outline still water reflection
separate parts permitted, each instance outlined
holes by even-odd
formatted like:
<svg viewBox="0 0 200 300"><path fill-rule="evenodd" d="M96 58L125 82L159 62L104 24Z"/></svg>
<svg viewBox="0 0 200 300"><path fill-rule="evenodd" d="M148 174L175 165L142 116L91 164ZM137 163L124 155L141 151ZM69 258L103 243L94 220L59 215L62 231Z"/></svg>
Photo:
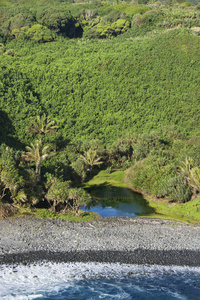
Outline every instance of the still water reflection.
<svg viewBox="0 0 200 300"><path fill-rule="evenodd" d="M94 200L94 206L89 209L89 211L96 212L100 214L103 217L119 216L126 217L134 217L142 215L147 215L153 213L153 209L148 206L148 202L144 199L142 195L131 190L127 188L116 187L110 186L101 186L99 187L93 187L92 189L88 190L92 196ZM88 210L84 207L82 207L83 210Z"/></svg>

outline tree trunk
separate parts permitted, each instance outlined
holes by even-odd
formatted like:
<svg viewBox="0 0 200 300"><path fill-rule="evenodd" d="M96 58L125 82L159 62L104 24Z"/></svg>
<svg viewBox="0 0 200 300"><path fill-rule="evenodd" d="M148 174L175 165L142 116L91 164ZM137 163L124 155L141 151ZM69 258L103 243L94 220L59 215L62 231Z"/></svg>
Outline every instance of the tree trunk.
<svg viewBox="0 0 200 300"><path fill-rule="evenodd" d="M36 174L38 175L38 179L40 182L41 176L41 172L40 161L37 161L36 164Z"/></svg>
<svg viewBox="0 0 200 300"><path fill-rule="evenodd" d="M53 212L56 213L56 210L57 200L54 200L53 203Z"/></svg>

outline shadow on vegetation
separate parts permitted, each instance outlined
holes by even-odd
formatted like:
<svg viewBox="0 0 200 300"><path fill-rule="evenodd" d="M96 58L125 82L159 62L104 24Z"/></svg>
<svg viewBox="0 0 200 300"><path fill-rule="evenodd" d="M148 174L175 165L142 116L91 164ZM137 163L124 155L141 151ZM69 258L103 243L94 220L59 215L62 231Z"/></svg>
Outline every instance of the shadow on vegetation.
<svg viewBox="0 0 200 300"><path fill-rule="evenodd" d="M5 144L10 147L12 147L18 150L23 148L26 146L20 142L15 136L15 129L13 125L12 126L12 122L8 116L9 115L5 112L1 110L0 111L0 144Z"/></svg>
<svg viewBox="0 0 200 300"><path fill-rule="evenodd" d="M60 134L57 134L53 136L53 141L57 148L58 149L62 149L66 147L70 142L70 140L65 138Z"/></svg>

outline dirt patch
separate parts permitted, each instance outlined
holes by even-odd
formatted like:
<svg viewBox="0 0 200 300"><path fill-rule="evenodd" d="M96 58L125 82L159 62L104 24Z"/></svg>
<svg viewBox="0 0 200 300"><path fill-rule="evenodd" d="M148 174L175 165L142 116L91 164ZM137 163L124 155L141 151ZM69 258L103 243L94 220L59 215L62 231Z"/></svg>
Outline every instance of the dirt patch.
<svg viewBox="0 0 200 300"><path fill-rule="evenodd" d="M190 29L196 32L200 32L200 27L193 27Z"/></svg>

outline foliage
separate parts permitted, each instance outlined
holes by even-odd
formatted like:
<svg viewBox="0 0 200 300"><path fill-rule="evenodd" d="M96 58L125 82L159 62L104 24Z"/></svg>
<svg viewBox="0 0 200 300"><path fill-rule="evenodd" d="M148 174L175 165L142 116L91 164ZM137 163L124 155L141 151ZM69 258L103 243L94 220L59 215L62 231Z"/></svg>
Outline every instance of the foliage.
<svg viewBox="0 0 200 300"><path fill-rule="evenodd" d="M27 39L30 40L37 42L49 42L55 40L56 36L54 33L45 26L43 26L39 24L34 24L36 25L32 25L30 29L28 26L24 27L19 28L21 29L16 29L12 30L12 35L14 35L18 40L22 42Z"/></svg>
<svg viewBox="0 0 200 300"><path fill-rule="evenodd" d="M27 152L21 156L27 161L31 161L30 162L34 161L36 165L36 173L38 176L39 181L41 178L41 164L46 158L50 158L56 154L55 151L51 150L49 145L43 146L43 141L42 139L44 138L45 134L54 133L58 126L53 126L54 122L49 120L51 119L44 114L43 116L37 116L37 120L31 122L31 126L27 126L26 129L30 134L38 134L40 137L40 139L35 141L35 143L31 143L31 147L27 146L26 147Z"/></svg>
<svg viewBox="0 0 200 300"><path fill-rule="evenodd" d="M17 1L10 0L1 13L0 24L0 126L1 143L7 142L0 151L0 180L1 198L25 205L47 205L45 199L49 200L56 210L67 209L70 204L77 215L82 199L89 199L85 192L75 188L73 184L86 180L92 169L97 170L97 166L106 170L108 178L115 177L114 169L129 168L126 172L129 184L135 188L154 196L180 202L185 202L197 196L199 189L200 148L199 137L199 64L200 60L198 31L200 14L198 6L172 2L168 4L164 2L144 5L127 3L95 2L72 3L55 0L34 2L21 0ZM31 145L23 155L26 160L36 165L36 172L32 169L32 165L25 163L17 149L24 150L26 145ZM190 157L194 163L187 169L179 169L186 157ZM37 174L42 175L39 182ZM58 150L56 154L51 149Z"/></svg>
<svg viewBox="0 0 200 300"><path fill-rule="evenodd" d="M69 11L64 9L62 5L62 9L58 9L54 7L54 8L50 6L43 10L38 10L36 14L36 18L40 24L46 26L51 30L66 37L73 37L75 33L75 21L73 17Z"/></svg>
<svg viewBox="0 0 200 300"><path fill-rule="evenodd" d="M75 32L75 21L68 8L59 3L56 3L56 1L51 1L47 3L46 1L41 1L33 2L27 1L26 3L23 1L19 1L17 4L13 2L9 4L10 5L4 8L2 22L3 20L2 28L4 32L8 33L13 30L22 28L23 27L31 27L28 31L30 36L37 40L36 32L38 32L40 36L40 40L42 40L41 35L45 36L45 39L51 39L55 36L50 32L52 31L58 34L69 37L73 37Z"/></svg>
<svg viewBox="0 0 200 300"><path fill-rule="evenodd" d="M79 181L79 178L81 178L81 181L85 181L85 180L87 176L87 166L81 158L78 158L76 161L72 162L71 167L72 165L73 170L75 171L74 178L75 181ZM78 178L77 176L78 174Z"/></svg>
<svg viewBox="0 0 200 300"><path fill-rule="evenodd" d="M192 6L192 3L188 2L183 2L180 4L180 8L181 6L183 8Z"/></svg>
<svg viewBox="0 0 200 300"><path fill-rule="evenodd" d="M4 47L3 43L0 43L0 53L4 53Z"/></svg>
<svg viewBox="0 0 200 300"><path fill-rule="evenodd" d="M11 195L11 198L15 201L19 200L23 201L23 199L26 203L26 198L27 198L25 194L22 195L22 190L20 190L20 186L21 188L24 184L24 181L22 176L20 176L18 170L12 164L10 165L5 166L1 172L1 182L4 186L4 189L8 189Z"/></svg>
<svg viewBox="0 0 200 300"><path fill-rule="evenodd" d="M110 38L114 36L116 36L123 33L128 30L128 29L130 26L130 22L125 20L126 19L118 19L118 20L112 23L107 23L106 25L99 23L97 24L96 28L96 32L97 36L101 37L102 38Z"/></svg>
<svg viewBox="0 0 200 300"><path fill-rule="evenodd" d="M44 138L45 134L47 134L54 133L58 126L54 125L55 122L50 120L50 118L45 115L47 114L43 114L41 117L39 116L38 115L36 121L32 120L31 123L31 125L26 127L27 132L28 132L31 134L37 134L40 136L40 140L42 144L42 139Z"/></svg>
<svg viewBox="0 0 200 300"><path fill-rule="evenodd" d="M38 203L42 198L43 194L43 190L41 186L38 182L38 178L37 178L35 173L30 169L25 168L21 160L21 152L13 150L13 149L2 144L0 152L0 191L1 193L0 198L4 201L10 201L16 204L24 205L34 205Z"/></svg>
<svg viewBox="0 0 200 300"><path fill-rule="evenodd" d="M26 194L24 193L23 189L25 182L24 178L23 177L20 173L19 166L19 162L20 152L16 152L12 149L6 146L7 145L2 145L0 150L1 154L0 159L0 184L1 194L0 198L2 199L5 197L10 197L13 201L18 203L22 202L26 202L27 200Z"/></svg>
<svg viewBox="0 0 200 300"><path fill-rule="evenodd" d="M13 128L12 135L16 137L22 142L28 144L31 140L26 133L25 128L35 116L45 113L55 120L60 129L59 133L63 140L99 138L107 143L111 143L122 136L124 132L146 133L164 126L174 125L176 129L187 135L195 135L199 129L198 115L195 110L198 106L199 66L199 38L186 30L178 29L166 32L151 38L136 41L116 39L104 42L100 41L68 41L60 40L54 43L37 45L28 41L23 44L13 41L5 46L6 49L12 49L19 54L15 57L1 55L0 66L0 83L1 89L0 108L6 113L12 121ZM49 137L49 142L54 141L53 137Z"/></svg>
<svg viewBox="0 0 200 300"><path fill-rule="evenodd" d="M100 216L99 215L92 212L80 212L79 216L75 216L74 213L73 213L69 211L65 213L62 213L56 214L49 210L44 208L42 209L38 209L35 211L30 212L35 216L35 217L45 219L49 218L54 219L58 219L67 220L71 221L76 222L90 221L99 219Z"/></svg>
<svg viewBox="0 0 200 300"><path fill-rule="evenodd" d="M191 180L196 187L199 192L200 189L200 169L198 167L194 167L191 171Z"/></svg>
<svg viewBox="0 0 200 300"><path fill-rule="evenodd" d="M52 184L48 191L46 195L46 197L49 202L53 201L53 205L52 206L54 214L56 211L56 209L61 210L58 207L60 203L64 205L60 205L62 206L64 212L66 212L67 208L71 208L75 215L78 216L79 214L80 207L83 205L89 205L91 202L91 197L84 189L80 188L75 188L71 187L71 185L69 181L65 181L65 182L59 180L55 180Z"/></svg>
<svg viewBox="0 0 200 300"><path fill-rule="evenodd" d="M90 171L92 170L95 165L99 165L103 163L104 162L100 161L101 159L102 158L97 156L97 151L90 148L89 150L84 153L84 155L82 155L81 154L80 159L83 160L86 165L87 166L88 166Z"/></svg>
<svg viewBox="0 0 200 300"><path fill-rule="evenodd" d="M182 165L181 169L187 176L188 183L189 183L192 188L198 190L196 191L200 191L200 169L196 166L194 166L194 161L193 159L189 157L188 159L187 156L184 162L182 162L183 167Z"/></svg>
<svg viewBox="0 0 200 300"><path fill-rule="evenodd" d="M190 200L192 195L192 191L188 183L184 174L179 174L181 175L177 175L168 179L166 179L166 181L162 183L161 189L162 193L161 197L168 199L178 202L182 202L184 203Z"/></svg>
<svg viewBox="0 0 200 300"><path fill-rule="evenodd" d="M35 144L31 143L31 146L26 146L26 148L27 152L21 156L25 159L25 160L31 162L35 162L36 168L36 174L38 174L38 178L40 181L41 169L41 165L42 161L56 154L54 151L48 152L50 148L49 144L43 147L42 144L41 140L37 140L36 139Z"/></svg>
<svg viewBox="0 0 200 300"><path fill-rule="evenodd" d="M53 210L54 214L56 211L56 207L59 203L63 203L65 209L68 204L69 192L70 185L69 181L67 181L63 182L59 180L55 180L55 182L53 182L46 195L46 197L49 202L52 200L53 202Z"/></svg>
<svg viewBox="0 0 200 300"><path fill-rule="evenodd" d="M137 5L123 4L116 4L118 5L114 5L113 8L120 11L121 12L127 13L126 14L127 16L131 18L135 15L137 14L141 14L149 10L149 8L145 6L141 5Z"/></svg>
<svg viewBox="0 0 200 300"><path fill-rule="evenodd" d="M11 0L8 5L4 6L3 15L0 22L0 26L2 26L2 32L8 37L14 29L20 30L23 27L41 26L45 27L45 39L52 39L54 33L70 38L86 36L96 38L103 37L96 34L96 25L101 27L104 26L107 31L114 27L113 23L120 19L124 19L134 23L130 26L134 28L131 34L135 34L134 21L138 24L144 24L146 32L156 28L159 30L162 28L168 28L179 25L184 26L198 26L198 18L196 13L198 6L191 6L191 3L185 2L176 3L173 7L171 2L154 3L152 8L152 4L148 5L148 0L139 0L138 4L126 3L111 3L110 1L104 2L92 2L70 3L70 1L65 2L57 0L49 1L38 1L32 2L28 1L24 2L23 0L16 2ZM119 29L115 31L115 35L119 33ZM24 38L24 34L21 34L21 38ZM47 27L50 31L47 33ZM39 39L41 42L41 33ZM147 5L139 5L141 3Z"/></svg>
<svg viewBox="0 0 200 300"><path fill-rule="evenodd" d="M79 216L79 211L82 205L89 207L91 204L92 199L89 193L87 193L84 189L80 188L71 188L69 191L69 200L73 200L72 201L71 207L74 212L75 216Z"/></svg>

